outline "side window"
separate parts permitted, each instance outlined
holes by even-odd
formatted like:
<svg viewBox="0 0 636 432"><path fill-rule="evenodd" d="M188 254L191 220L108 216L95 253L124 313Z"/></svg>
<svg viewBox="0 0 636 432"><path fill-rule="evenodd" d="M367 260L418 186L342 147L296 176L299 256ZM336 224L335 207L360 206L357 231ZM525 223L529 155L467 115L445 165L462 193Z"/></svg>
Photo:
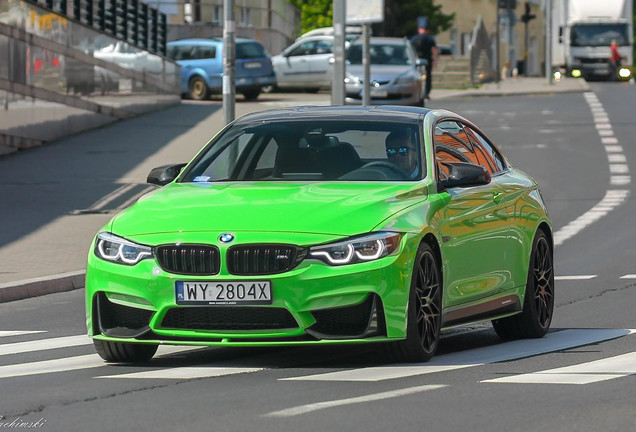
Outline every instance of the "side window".
<svg viewBox="0 0 636 432"><path fill-rule="evenodd" d="M470 163L477 164L477 157L474 151L474 147L463 128L458 122L448 120L440 122L435 126L434 135L434 141L436 162L438 173L438 178L442 179L446 177L449 171L447 163L456 162Z"/></svg>
<svg viewBox="0 0 636 432"><path fill-rule="evenodd" d="M480 164L488 169L491 174L499 172L505 169L505 163L503 158L500 154L487 139L470 127L465 125L465 129L471 141L475 146L475 150L476 152L484 162Z"/></svg>
<svg viewBox="0 0 636 432"><path fill-rule="evenodd" d="M260 157L258 160L256 167L256 171L269 169L273 170L275 163L276 156L278 145L274 139L271 139L267 144Z"/></svg>
<svg viewBox="0 0 636 432"><path fill-rule="evenodd" d="M326 40L322 40L317 42L316 49L316 54L323 54L332 53L333 42Z"/></svg>
<svg viewBox="0 0 636 432"><path fill-rule="evenodd" d="M315 53L315 48L316 42L314 41L309 41L311 42L307 42L303 43L292 50L289 54L290 58L292 56L299 56L313 54Z"/></svg>
<svg viewBox="0 0 636 432"><path fill-rule="evenodd" d="M212 46L201 46L197 48L196 58L199 59L212 59L216 58L216 47Z"/></svg>
<svg viewBox="0 0 636 432"><path fill-rule="evenodd" d="M181 45L176 47L175 60L192 60L196 59L196 46Z"/></svg>

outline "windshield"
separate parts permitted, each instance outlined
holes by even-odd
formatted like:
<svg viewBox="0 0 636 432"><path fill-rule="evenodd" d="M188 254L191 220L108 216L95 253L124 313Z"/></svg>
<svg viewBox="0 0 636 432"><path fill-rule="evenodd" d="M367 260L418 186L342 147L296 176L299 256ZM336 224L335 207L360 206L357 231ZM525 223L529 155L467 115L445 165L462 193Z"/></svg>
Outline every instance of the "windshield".
<svg viewBox="0 0 636 432"><path fill-rule="evenodd" d="M588 24L584 25L581 24L577 25L573 25L571 31L571 46L577 47L588 46L610 46L613 39L616 40L619 46L629 45L628 36L628 29L627 24Z"/></svg>
<svg viewBox="0 0 636 432"><path fill-rule="evenodd" d="M236 44L236 59L246 59L259 58L268 57L262 45L257 42L240 42Z"/></svg>
<svg viewBox="0 0 636 432"><path fill-rule="evenodd" d="M410 181L422 178L420 155L420 140L417 126L413 124L371 121L316 121L292 121L263 123L247 125L235 125L218 138L201 153L193 165L187 170L179 181L201 183L233 181Z"/></svg>
<svg viewBox="0 0 636 432"><path fill-rule="evenodd" d="M371 64L380 65L412 65L413 62L408 53L408 48L406 45L386 44L370 44L370 50ZM363 46L360 44L355 44L350 46L347 52L347 59L350 64L362 64L362 50Z"/></svg>

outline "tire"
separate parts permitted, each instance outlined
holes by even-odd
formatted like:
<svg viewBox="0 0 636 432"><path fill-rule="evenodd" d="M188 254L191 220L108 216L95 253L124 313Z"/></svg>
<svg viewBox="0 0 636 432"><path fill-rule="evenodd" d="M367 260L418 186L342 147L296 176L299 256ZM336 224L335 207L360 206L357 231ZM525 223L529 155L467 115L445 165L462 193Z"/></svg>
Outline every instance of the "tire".
<svg viewBox="0 0 636 432"><path fill-rule="evenodd" d="M548 332L553 314L554 302L554 279L553 252L547 237L543 231L539 230L535 236L533 243L528 273L522 313L508 317L491 321L497 334L503 339L538 338L542 337Z"/></svg>
<svg viewBox="0 0 636 432"><path fill-rule="evenodd" d="M135 363L148 361L152 358L158 349L158 345L148 344L127 343L98 340L94 339L93 342L96 350L100 357L109 362L128 363Z"/></svg>
<svg viewBox="0 0 636 432"><path fill-rule="evenodd" d="M209 90L204 78L198 75L195 75L190 79L188 87L189 91L188 95L191 99L198 100L206 100L209 96Z"/></svg>
<svg viewBox="0 0 636 432"><path fill-rule="evenodd" d="M246 101L256 101L261 92L261 89L254 89L252 90L247 90L243 92L243 95Z"/></svg>
<svg viewBox="0 0 636 432"><path fill-rule="evenodd" d="M424 362L430 360L434 355L439 344L441 325L442 301L442 279L438 261L431 247L423 242L419 247L416 256L411 283L409 301L407 313L407 334L405 339L391 344L390 349L396 360L406 362Z"/></svg>

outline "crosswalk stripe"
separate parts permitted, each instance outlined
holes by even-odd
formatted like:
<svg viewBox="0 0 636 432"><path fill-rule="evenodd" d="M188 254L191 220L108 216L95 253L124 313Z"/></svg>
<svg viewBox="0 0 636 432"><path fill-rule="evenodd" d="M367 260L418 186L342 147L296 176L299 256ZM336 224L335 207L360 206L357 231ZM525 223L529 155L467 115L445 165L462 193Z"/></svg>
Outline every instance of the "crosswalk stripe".
<svg viewBox="0 0 636 432"><path fill-rule="evenodd" d="M265 368L251 368L229 367L178 367L166 369L154 370L125 374L99 376L95 378L151 379L189 379L215 377L238 374L255 372L263 370Z"/></svg>
<svg viewBox="0 0 636 432"><path fill-rule="evenodd" d="M60 348L87 345L92 344L92 340L85 335L76 335L74 336L69 336L56 338L52 338L32 341L6 344L0 345L0 356L5 355L38 351Z"/></svg>
<svg viewBox="0 0 636 432"><path fill-rule="evenodd" d="M514 360L600 342L632 334L634 330L624 329L572 329L548 333L544 338L539 339L511 341L497 345L444 355L437 356L427 363L407 365L391 365L348 370L288 378L283 378L279 380L304 381L379 381L413 376L466 368L499 362Z"/></svg>
<svg viewBox="0 0 636 432"><path fill-rule="evenodd" d="M5 337L16 336L32 334L42 333L46 333L46 331L0 331L0 337Z"/></svg>
<svg viewBox="0 0 636 432"><path fill-rule="evenodd" d="M566 275L564 276L555 276L555 280L588 280L593 279L597 277L597 275Z"/></svg>
<svg viewBox="0 0 636 432"><path fill-rule="evenodd" d="M493 379L482 381L489 383L513 383L546 384L588 384L628 376L636 373L636 352L576 365L531 373Z"/></svg>
<svg viewBox="0 0 636 432"><path fill-rule="evenodd" d="M346 405L363 403L382 400L404 396L431 390L435 390L447 387L447 385L424 385L407 388L360 396L351 398L320 402L294 407L273 412L265 415L267 417L290 417L300 415L319 410Z"/></svg>
<svg viewBox="0 0 636 432"><path fill-rule="evenodd" d="M110 365L96 354L84 355L41 361L0 366L0 379L33 375L62 372L100 367ZM190 346L159 346L159 356L167 356L188 351L201 349L198 347L194 348Z"/></svg>

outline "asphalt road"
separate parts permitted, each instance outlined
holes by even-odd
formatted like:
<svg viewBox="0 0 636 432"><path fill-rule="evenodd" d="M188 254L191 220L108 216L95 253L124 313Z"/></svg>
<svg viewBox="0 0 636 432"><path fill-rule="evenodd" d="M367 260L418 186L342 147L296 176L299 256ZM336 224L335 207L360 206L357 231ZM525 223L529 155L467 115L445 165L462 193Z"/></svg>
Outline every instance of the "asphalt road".
<svg viewBox="0 0 636 432"><path fill-rule="evenodd" d="M575 232L556 248L557 295L553 329L545 339L502 343L487 323L446 332L438 355L428 364L392 365L373 346L266 349L160 349L158 357L141 366L108 366L99 361L84 333L83 290L0 304L0 423L26 422L50 431L268 431L383 430L486 431L629 431L635 426L636 333L634 280L624 277L636 274L632 197L606 200L608 191L631 193L634 184L611 184L626 173L614 165L636 166L636 151L632 143L636 128L631 114L636 87L600 82L591 86L596 97L574 94L433 101L430 106L455 110L473 121L502 148L513 164L533 175L541 185L555 228L561 235ZM123 177L136 179L160 158L186 160L197 145L176 149L168 144L179 138L158 130L143 130L147 117L111 126L106 132L120 141L112 145L86 139L100 134L85 134L23 156L37 167L66 163L61 156L66 149L85 149L73 162L80 165L83 158L101 158L102 166L82 168L45 185L29 184L31 195L14 214L24 219L3 232L1 241L20 239L54 218L54 214L27 216L34 200L49 198L61 216L74 208L88 208L113 190L113 182ZM205 133L206 115L219 107L218 103L190 104L163 114L167 125L183 122L183 131L192 135L193 142ZM599 132L609 123L616 142L604 145ZM144 134L151 138L138 148L130 146ZM244 105L239 110L260 109L263 105ZM607 123L597 110L600 106L608 116ZM88 176L93 183L76 184Z"/></svg>

